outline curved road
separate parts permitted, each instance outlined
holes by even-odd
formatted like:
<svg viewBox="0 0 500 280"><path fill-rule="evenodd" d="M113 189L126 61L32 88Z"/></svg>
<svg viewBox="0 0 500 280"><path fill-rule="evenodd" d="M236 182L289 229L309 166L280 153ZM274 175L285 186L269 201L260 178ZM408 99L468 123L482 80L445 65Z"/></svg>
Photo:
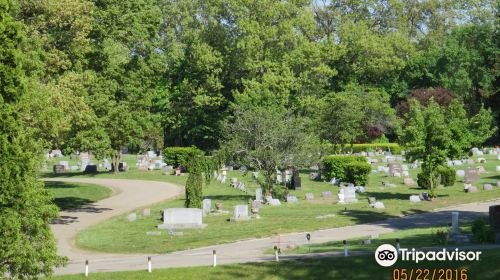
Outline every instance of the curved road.
<svg viewBox="0 0 500 280"><path fill-rule="evenodd" d="M96 184L111 188L113 192L111 197L91 204L88 204L83 207L60 212L60 219L56 220L51 226L55 236L57 239L58 253L69 258L71 262L81 261L86 259L107 258L115 258L123 255L100 253L87 251L80 249L75 246L75 238L78 232L88 227L104 221L112 217L133 211L133 210L179 196L183 193L184 188L170 183L153 181L114 179L61 178L46 179L46 181L55 181Z"/></svg>
<svg viewBox="0 0 500 280"><path fill-rule="evenodd" d="M267 261L274 260L273 256L264 255L264 250L271 248L277 243L278 237L272 237L247 240L201 248L165 254L150 255L144 254L112 254L86 251L76 248L74 242L77 232L87 227L98 223L117 215L180 195L184 189L180 187L169 183L150 181L107 179L50 179L50 181L58 181L90 183L111 187L114 192L113 196L83 208L72 211L61 212L62 223L52 225L53 230L58 241L58 250L61 255L69 256L70 260L66 267L56 269L55 274L70 274L83 273L85 260L89 260L90 272L122 271L131 270L146 270L148 256L152 256L153 268L201 266L212 264L212 250L217 249L217 263L222 264ZM451 211L460 211L460 222L487 215L489 205L500 204L500 199L494 200L453 206L431 212L384 220L376 222L310 232L312 237L310 242L319 243L376 235L411 228L441 226L451 222ZM284 234L279 237L280 247L307 245L305 233L298 233Z"/></svg>

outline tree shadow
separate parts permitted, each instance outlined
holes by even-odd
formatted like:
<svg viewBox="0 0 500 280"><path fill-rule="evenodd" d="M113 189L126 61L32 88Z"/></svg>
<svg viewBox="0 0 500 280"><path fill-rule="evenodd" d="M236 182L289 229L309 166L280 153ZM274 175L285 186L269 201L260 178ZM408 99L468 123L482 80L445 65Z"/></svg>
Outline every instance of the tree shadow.
<svg viewBox="0 0 500 280"><path fill-rule="evenodd" d="M410 194L404 193L398 193L380 192L376 192L368 190L365 193L367 196L374 197L378 200L387 200L391 199L404 200L408 201L410 204L409 200ZM437 196L438 198L447 197L450 195L448 194L438 194ZM420 189L418 193L419 194L426 191L425 190L421 189ZM417 194L416 192L415 195Z"/></svg>
<svg viewBox="0 0 500 280"><path fill-rule="evenodd" d="M40 178L49 178L47 179L54 178L68 178L80 176L94 177L99 175L102 174L107 174L112 173L109 171L99 171L95 173L78 172L74 172L58 173L49 172L39 173L38 176Z"/></svg>
<svg viewBox="0 0 500 280"><path fill-rule="evenodd" d="M77 209L75 208L81 209L81 207L87 204L94 202L94 201L88 199L76 197L62 197L60 198L56 198L53 200L55 204L59 207L61 211L66 211L72 209Z"/></svg>
<svg viewBox="0 0 500 280"><path fill-rule="evenodd" d="M254 197L248 194L243 194L243 193L240 195L208 195L203 198L205 198L210 199L214 201L226 201L239 200L246 201L253 198Z"/></svg>

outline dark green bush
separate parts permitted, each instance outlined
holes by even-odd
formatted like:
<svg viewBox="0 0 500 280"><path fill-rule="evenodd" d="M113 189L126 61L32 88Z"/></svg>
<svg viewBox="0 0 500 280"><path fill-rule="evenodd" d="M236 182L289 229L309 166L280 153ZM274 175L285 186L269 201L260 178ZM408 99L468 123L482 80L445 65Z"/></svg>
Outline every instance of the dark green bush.
<svg viewBox="0 0 500 280"><path fill-rule="evenodd" d="M438 168L438 174L440 175L441 179L441 184L445 186L452 186L455 184L456 178L456 173L454 169L447 167L443 167L445 166Z"/></svg>
<svg viewBox="0 0 500 280"><path fill-rule="evenodd" d="M288 194L289 193L287 188L283 186L279 185L273 185L271 193L272 193L272 197L278 199L282 201L285 201Z"/></svg>
<svg viewBox="0 0 500 280"><path fill-rule="evenodd" d="M204 156L204 152L196 147L192 146L193 147L169 147L164 150L163 157L166 164L176 167L180 166L186 168L188 164L190 158L196 155Z"/></svg>
<svg viewBox="0 0 500 280"><path fill-rule="evenodd" d="M472 241L475 243L495 243L495 241L496 237L494 231L489 227L491 226L487 225L483 219L476 219L473 224L472 227Z"/></svg>
<svg viewBox="0 0 500 280"><path fill-rule="evenodd" d="M431 185L430 180L430 174L425 172L422 172L417 175L417 183L419 187L427 189L430 189ZM437 187L439 182L439 178L437 173L434 173L433 179L433 183L434 187Z"/></svg>
<svg viewBox="0 0 500 280"><path fill-rule="evenodd" d="M356 162L362 162L366 163L367 161L365 157L361 156L336 156L333 155L329 156L324 156L322 163L322 174L326 180L330 180L333 178L337 178L343 181L347 180L346 173L346 167L349 163Z"/></svg>
<svg viewBox="0 0 500 280"><path fill-rule="evenodd" d="M363 186L367 185L368 179L368 177L371 171L371 166L369 163L365 162L351 162L346 165L346 179L347 181L356 185L363 185Z"/></svg>

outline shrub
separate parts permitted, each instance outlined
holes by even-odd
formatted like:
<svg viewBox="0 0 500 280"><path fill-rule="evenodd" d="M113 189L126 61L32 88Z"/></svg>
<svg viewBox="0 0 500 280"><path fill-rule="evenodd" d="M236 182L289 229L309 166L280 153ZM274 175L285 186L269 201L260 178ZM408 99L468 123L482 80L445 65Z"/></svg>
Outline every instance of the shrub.
<svg viewBox="0 0 500 280"><path fill-rule="evenodd" d="M361 162L366 163L366 158L362 156L324 156L322 163L322 173L327 180L331 180L333 178L338 178L343 181L347 180L346 173L346 167L349 163L356 162Z"/></svg>
<svg viewBox="0 0 500 280"><path fill-rule="evenodd" d="M164 150L163 156L164 160L168 165L172 165L176 167L181 166L187 169L187 165L190 158L197 155L203 156L205 152L193 146L191 147L169 147Z"/></svg>
<svg viewBox="0 0 500 280"><path fill-rule="evenodd" d="M417 175L417 182L418 186L422 188L429 189L431 188L430 178L430 174L426 172L422 172ZM434 187L437 187L439 182L438 183L438 178L439 178L437 173L434 173L433 183Z"/></svg>
<svg viewBox="0 0 500 280"><path fill-rule="evenodd" d="M279 185L275 185L272 187L272 191L271 191L273 198L276 198L282 201L285 201L288 194L289 193L287 188L283 186Z"/></svg>
<svg viewBox="0 0 500 280"><path fill-rule="evenodd" d="M494 231L487 225L483 219L476 219L473 224L472 227L472 241L475 243L495 243L496 236L495 235Z"/></svg>
<svg viewBox="0 0 500 280"><path fill-rule="evenodd" d="M441 177L441 184L443 184L445 186L452 186L455 184L456 178L456 173L454 169L447 167L443 167L445 166L438 168L438 173Z"/></svg>
<svg viewBox="0 0 500 280"><path fill-rule="evenodd" d="M369 163L365 162L351 162L346 165L345 174L346 172L346 180L351 183L353 183L356 185L367 185L368 179L368 175L370 174L371 170L371 166Z"/></svg>
<svg viewBox="0 0 500 280"><path fill-rule="evenodd" d="M438 229L434 234L433 239L434 237L434 242L438 244L446 244L448 241L448 233L446 230Z"/></svg>

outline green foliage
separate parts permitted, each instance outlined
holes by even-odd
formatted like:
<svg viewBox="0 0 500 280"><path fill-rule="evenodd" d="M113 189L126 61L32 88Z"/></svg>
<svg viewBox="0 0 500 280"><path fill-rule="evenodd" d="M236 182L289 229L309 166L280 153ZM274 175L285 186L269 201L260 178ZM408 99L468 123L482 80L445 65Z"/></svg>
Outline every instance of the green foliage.
<svg viewBox="0 0 500 280"><path fill-rule="evenodd" d="M169 147L165 148L163 152L164 162L175 167L180 166L188 169L188 164L191 158L198 156L203 156L204 152L197 148L193 146L194 147Z"/></svg>
<svg viewBox="0 0 500 280"><path fill-rule="evenodd" d="M0 152L1 156L0 165L0 234L2 241L0 245L0 275L23 279L32 279L51 274L54 266L60 266L65 263L65 259L57 255L56 243L48 223L58 216L58 210L52 201L51 195L44 188L44 184L37 179L35 173L40 161L40 143L34 139L30 129L24 126L19 113L20 101L26 92L24 85L25 74L22 68L22 54L20 46L24 38L21 29L21 24L11 17L11 2L6 0L0 0L0 128Z"/></svg>
<svg viewBox="0 0 500 280"><path fill-rule="evenodd" d="M352 183L356 185L366 186L368 182L368 175L370 174L371 170L371 166L369 163L365 162L349 162L345 167L345 171L346 181Z"/></svg>
<svg viewBox="0 0 500 280"><path fill-rule="evenodd" d="M441 184L445 186L452 186L455 184L456 178L456 173L454 169L449 167L441 166L437 169L437 173L439 174L440 178Z"/></svg>
<svg viewBox="0 0 500 280"><path fill-rule="evenodd" d="M434 242L437 244L441 244L443 245L447 243L448 241L448 232L444 230L440 229L438 229L433 235Z"/></svg>
<svg viewBox="0 0 500 280"><path fill-rule="evenodd" d="M366 158L362 156L335 156L331 155L329 156L325 156L322 161L322 175L325 179L330 180L333 178L337 178L343 181L347 180L347 174L346 169L348 164L355 162L366 163Z"/></svg>
<svg viewBox="0 0 500 280"><path fill-rule="evenodd" d="M186 196L185 205L186 208L202 208L203 193L202 191L203 181L203 177L201 173L190 173L186 182L185 193Z"/></svg>
<svg viewBox="0 0 500 280"><path fill-rule="evenodd" d="M296 118L292 115L284 110L271 107L255 107L251 108L238 108L235 113L235 119L225 124L225 133L229 137L223 144L228 154L235 163L257 170L261 170L264 176L264 181L259 183L261 184L265 193L270 191L274 183L274 176L276 169L283 170L289 166L302 167L317 163L319 156L319 143L315 137L311 134L308 126L306 120Z"/></svg>
<svg viewBox="0 0 500 280"><path fill-rule="evenodd" d="M496 239L496 237L495 233L491 228L483 219L476 219L473 223L471 228L472 232L472 242L477 243L495 243Z"/></svg>
<svg viewBox="0 0 500 280"><path fill-rule="evenodd" d="M434 190L432 189L437 187L439 183L439 174L435 173L433 173L433 177L432 186L430 179L431 177L429 172L424 170L418 174L417 175L417 185L422 188L431 190L431 195Z"/></svg>
<svg viewBox="0 0 500 280"><path fill-rule="evenodd" d="M287 197L289 192L287 187L280 185L273 185L271 192L273 198L276 198L282 201L286 201L286 197Z"/></svg>

